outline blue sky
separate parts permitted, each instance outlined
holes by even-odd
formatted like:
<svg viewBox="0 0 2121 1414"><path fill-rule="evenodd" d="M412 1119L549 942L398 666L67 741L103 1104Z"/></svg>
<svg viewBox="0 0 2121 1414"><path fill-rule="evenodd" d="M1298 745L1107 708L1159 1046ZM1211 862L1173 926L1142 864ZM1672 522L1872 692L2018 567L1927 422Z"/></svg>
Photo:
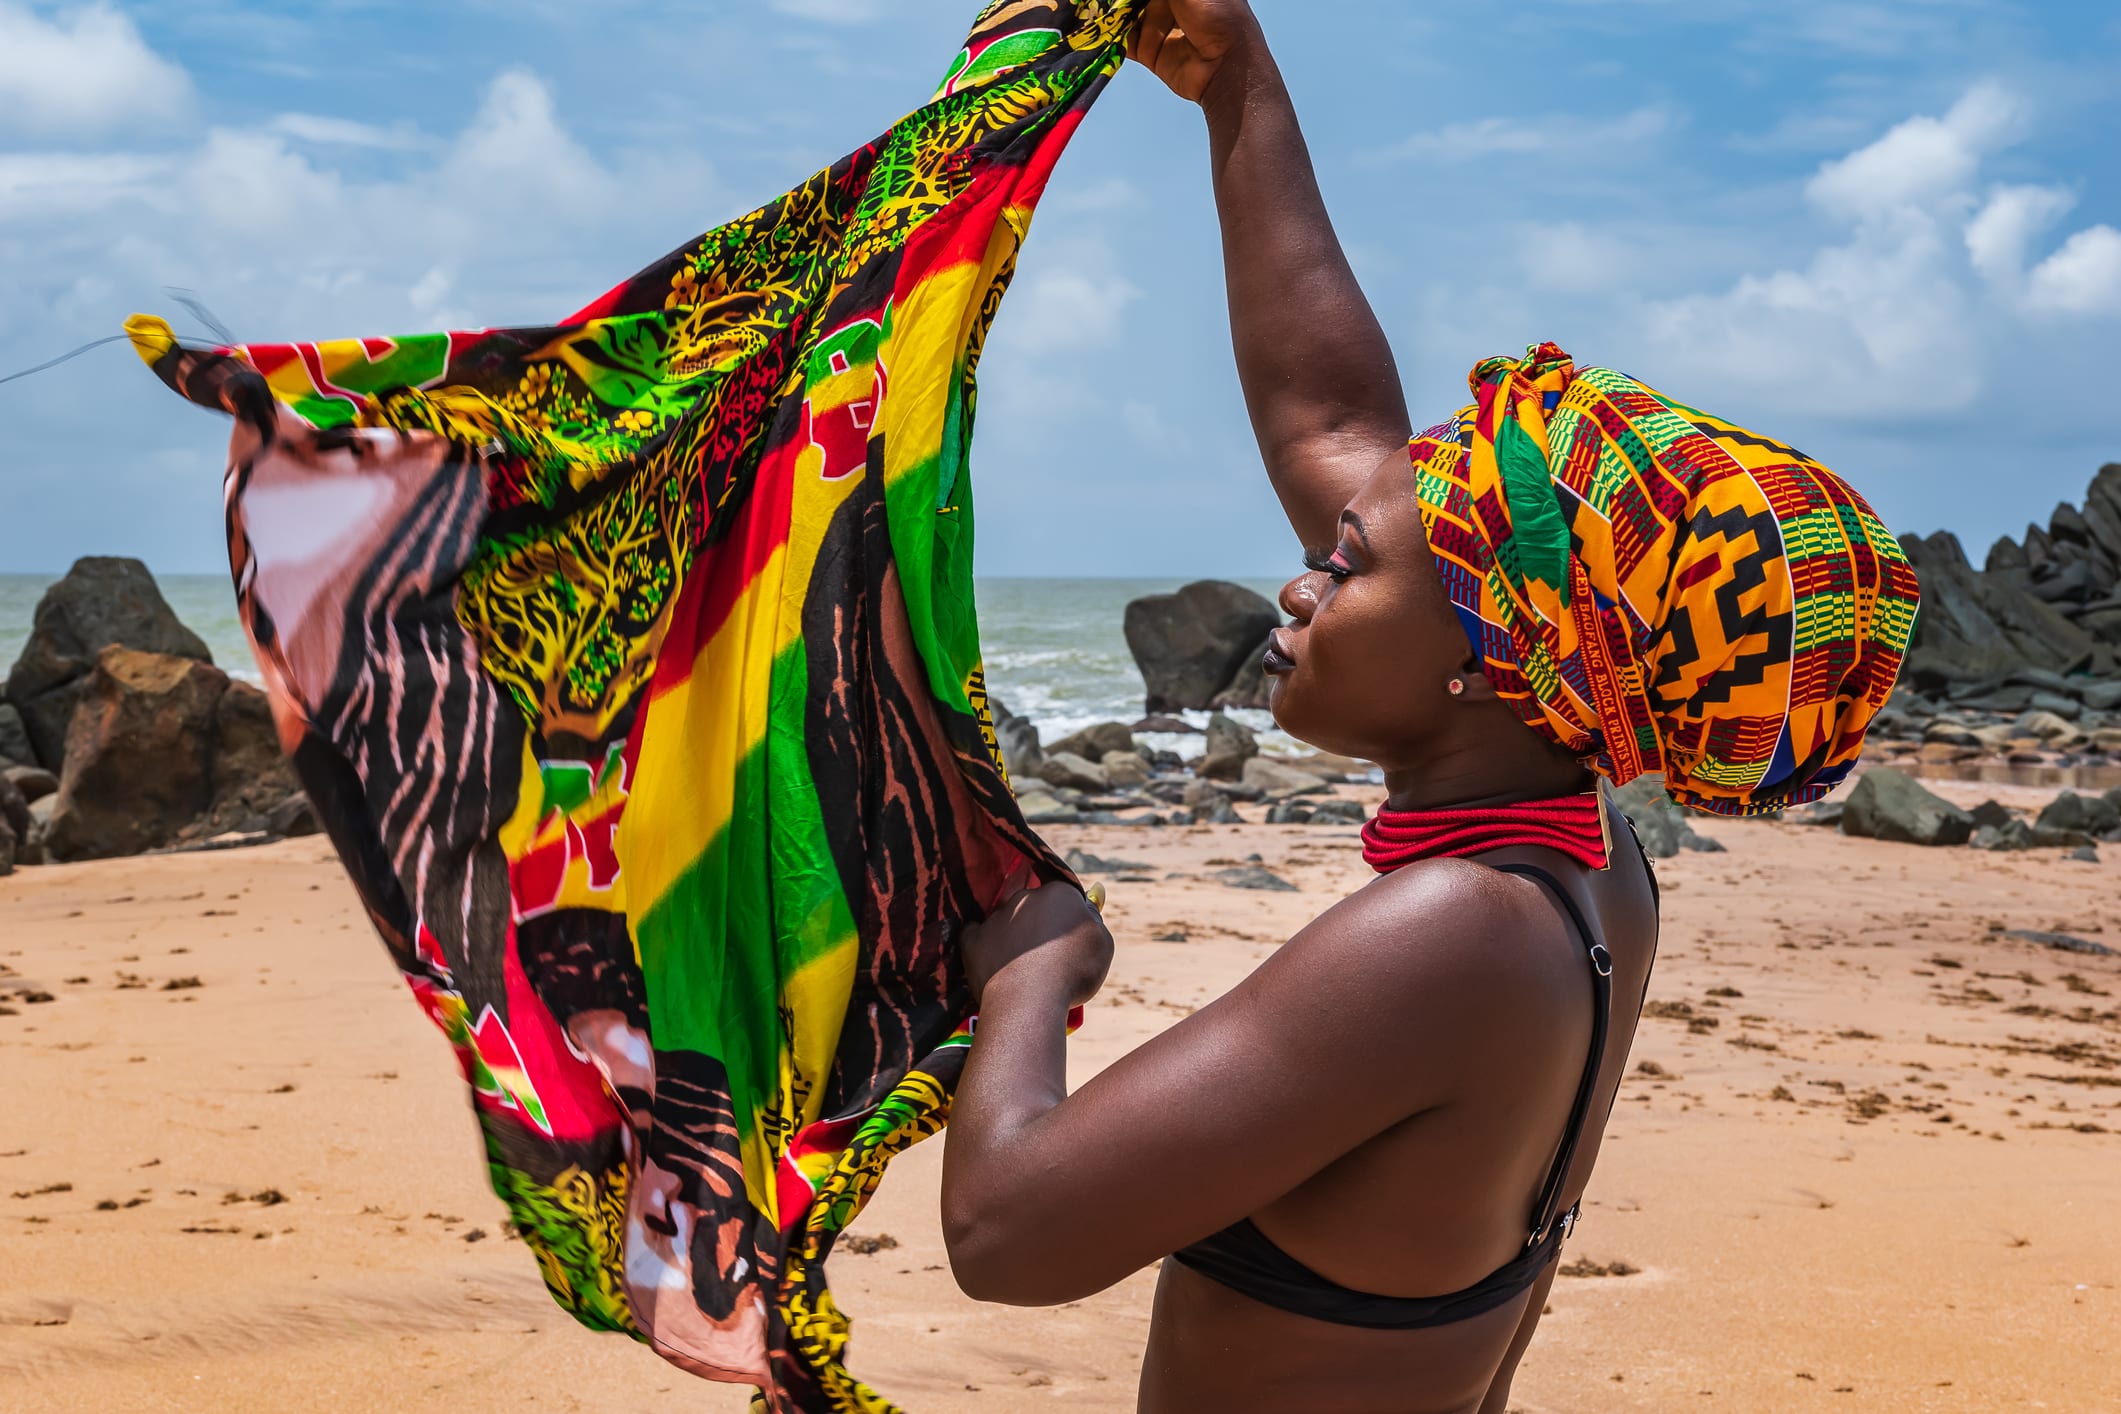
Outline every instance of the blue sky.
<svg viewBox="0 0 2121 1414"><path fill-rule="evenodd" d="M2108 359L2121 329L2121 7L2084 0L1552 0L1534 7L1381 0L1257 0L1300 107L1339 228L1394 341L1418 420L1456 407L1471 362L1545 337L1801 447L1850 476L1896 530L1957 529L1974 552L2081 491L2100 462L2121 459L2121 406ZM76 5L0 0L0 374L43 360L147 308L192 326L163 288L191 289L242 339L312 338L541 321L563 313L697 231L758 204L860 143L926 96L975 8L974 0L510 0ZM1294 568L1295 546L1264 483L1234 383L1201 121L1144 71L1122 73L1058 172L987 356L977 458L981 567L987 574L1276 575ZM83 553L134 553L165 573L220 569L220 423L165 394L120 345L0 389L0 570L57 570Z"/></svg>

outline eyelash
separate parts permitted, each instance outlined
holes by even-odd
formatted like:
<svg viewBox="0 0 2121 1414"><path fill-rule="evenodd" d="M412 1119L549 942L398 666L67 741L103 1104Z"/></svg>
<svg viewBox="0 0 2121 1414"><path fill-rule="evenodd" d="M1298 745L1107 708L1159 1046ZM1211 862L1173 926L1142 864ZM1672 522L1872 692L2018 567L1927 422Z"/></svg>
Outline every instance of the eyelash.
<svg viewBox="0 0 2121 1414"><path fill-rule="evenodd" d="M1313 572L1324 573L1330 576L1336 584L1345 582L1352 572L1350 568L1334 560L1315 554L1306 554L1303 560L1304 566Z"/></svg>

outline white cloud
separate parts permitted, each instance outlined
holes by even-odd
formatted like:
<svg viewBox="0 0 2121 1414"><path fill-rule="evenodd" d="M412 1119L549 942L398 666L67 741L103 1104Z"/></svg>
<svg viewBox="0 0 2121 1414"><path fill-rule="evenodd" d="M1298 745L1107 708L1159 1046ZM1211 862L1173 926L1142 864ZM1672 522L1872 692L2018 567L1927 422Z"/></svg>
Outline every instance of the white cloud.
<svg viewBox="0 0 2121 1414"><path fill-rule="evenodd" d="M104 130L124 122L165 118L181 113L190 98L190 82L184 70L150 50L129 18L101 4L63 10L46 20L22 5L0 0L0 123L40 130Z"/></svg>
<svg viewBox="0 0 2121 1414"><path fill-rule="evenodd" d="M410 126L385 127L341 118L300 113L285 113L274 118L268 126L273 133L300 141L323 145L385 150L409 150L422 146L425 140Z"/></svg>
<svg viewBox="0 0 2121 1414"><path fill-rule="evenodd" d="M2102 223L2073 234L2054 254L2034 268L2028 276L2025 298L2028 308L2043 312L2076 315L2121 314L2121 233Z"/></svg>
<svg viewBox="0 0 2121 1414"><path fill-rule="evenodd" d="M1559 116L1536 122L1498 117L1448 124L1438 129L1414 133L1391 149L1388 155L1402 159L1442 164L1466 163L1492 157L1527 156L1639 144L1664 135L1673 125L1670 113L1658 108L1642 108L1608 121L1589 121Z"/></svg>
<svg viewBox="0 0 2121 1414"><path fill-rule="evenodd" d="M1986 84L1974 88L1941 118L1918 116L1908 119L1871 144L1823 166L1806 187L1807 197L1828 213L1858 220L1907 205L1920 205L1964 191L1985 155L2004 144L2018 119L2018 105L2010 95L1996 85Z"/></svg>
<svg viewBox="0 0 2121 1414"><path fill-rule="evenodd" d="M1988 353L2010 326L2030 315L2093 316L2121 309L2121 234L2101 225L2077 233L2029 271L2025 268L2034 242L2070 209L2074 197L2058 186L1981 187L1984 162L2014 141L2026 122L2023 103L1998 85L1977 85L1942 116L1917 115L1856 151L1822 164L1805 188L1811 207L1830 224L1809 256L1785 268L1742 276L1724 291L1649 302L1643 326L1662 357L1733 386L1760 392L1796 411L1865 420L1937 415L1971 408L1986 387Z"/></svg>
<svg viewBox="0 0 2121 1414"><path fill-rule="evenodd" d="M162 157L123 153L86 154L46 153L0 153L0 223L49 217L77 217L129 201L151 200L172 165Z"/></svg>

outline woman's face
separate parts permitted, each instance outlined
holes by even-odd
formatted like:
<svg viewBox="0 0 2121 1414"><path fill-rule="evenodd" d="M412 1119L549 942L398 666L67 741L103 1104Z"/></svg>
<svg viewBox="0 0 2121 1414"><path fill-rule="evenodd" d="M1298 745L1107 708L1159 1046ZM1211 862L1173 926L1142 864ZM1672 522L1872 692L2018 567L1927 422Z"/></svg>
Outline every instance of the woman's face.
<svg viewBox="0 0 2121 1414"><path fill-rule="evenodd" d="M1418 763L1459 702L1447 690L1454 676L1472 682L1471 648L1444 591L1421 521L1415 479L1404 452L1397 452L1380 467L1341 515L1337 543L1308 558L1309 571L1285 585L1280 603L1294 622L1273 634L1266 662L1273 715L1283 730L1317 747L1392 767Z"/></svg>

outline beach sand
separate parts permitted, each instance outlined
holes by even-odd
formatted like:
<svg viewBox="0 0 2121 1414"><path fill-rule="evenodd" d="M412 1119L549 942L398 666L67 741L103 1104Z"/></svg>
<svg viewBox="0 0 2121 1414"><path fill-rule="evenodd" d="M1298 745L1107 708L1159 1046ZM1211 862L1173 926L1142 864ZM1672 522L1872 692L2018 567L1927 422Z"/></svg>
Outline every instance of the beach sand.
<svg viewBox="0 0 2121 1414"><path fill-rule="evenodd" d="M2063 931L2121 947L2121 848L2103 864L1880 844L1795 825L1707 822L1729 851L1667 860L1665 932L1646 1019L1608 1141L1566 1261L1633 1268L1627 1275L1563 1277L1516 1388L1526 1411L2121 1409L2121 958L2076 955L1997 936L1995 926ZM626 1339L579 1330L550 1303L490 1191L453 1058L398 981L321 839L245 851L32 869L0 881L0 989L11 1012L0 1021L0 1410L742 1410L743 1393L694 1381ZM833 1259L836 1291L854 1318L853 1368L915 1411L1130 1410L1154 1273L1058 1311L981 1308L956 1293L936 1222L940 1141L902 1159L856 1230L897 1244ZM1352 829L1246 827L1052 830L1054 843L1148 866L1110 885L1119 963L1074 1050L1077 1081L1235 982L1289 933L1366 877ZM1300 892L1238 892L1207 876L1256 852ZM1966 803L2009 790L1940 786Z"/></svg>

